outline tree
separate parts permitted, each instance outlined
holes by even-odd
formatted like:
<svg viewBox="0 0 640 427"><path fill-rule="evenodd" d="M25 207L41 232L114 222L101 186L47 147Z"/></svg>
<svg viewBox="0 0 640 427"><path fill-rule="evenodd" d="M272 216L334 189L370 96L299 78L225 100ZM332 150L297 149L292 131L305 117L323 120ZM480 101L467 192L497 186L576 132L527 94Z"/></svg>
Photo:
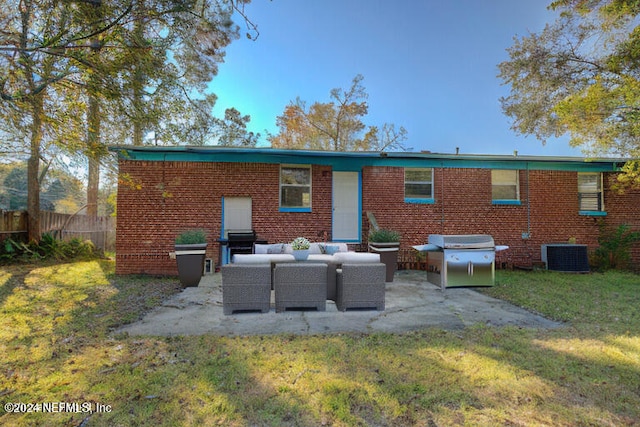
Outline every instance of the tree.
<svg viewBox="0 0 640 427"><path fill-rule="evenodd" d="M397 131L394 125L384 124L381 131L377 126L366 126L362 120L368 114L367 93L362 83L363 75L356 75L352 81L351 87L345 91L339 88L331 89L330 94L331 102L325 103L315 102L308 109L305 102L298 98L285 107L283 114L277 117L277 124L281 132L276 135L269 135L268 139L274 148L301 148L340 151L374 150L379 151L386 150L405 150L403 143L406 138L406 130L401 126Z"/></svg>
<svg viewBox="0 0 640 427"><path fill-rule="evenodd" d="M246 126L250 121L250 115L242 115L236 108L229 108L225 110L225 115L224 119L218 121L218 144L224 146L232 146L255 147L260 137L259 133L255 134L247 130Z"/></svg>
<svg viewBox="0 0 640 427"><path fill-rule="evenodd" d="M501 98L503 112L514 120L512 127L518 133L535 136L544 142L550 137L569 134L571 145L582 147L589 155L613 155L636 158L640 156L640 28L635 20L640 12L640 2L629 0L560 0L552 3L550 7L561 12L557 20L547 26L538 34L533 33L515 40L513 46L508 49L510 59L499 64L499 76L503 82L511 87L511 95ZM628 162L619 178L622 183L640 186L639 162Z"/></svg>
<svg viewBox="0 0 640 427"><path fill-rule="evenodd" d="M213 120L211 110L215 96L203 93L224 55L224 47L237 37L238 29L229 18L235 9L244 17L242 8L249 0L145 0L104 2L97 0L54 1L8 0L0 2L0 92L0 133L28 156L28 192L29 240L38 240L40 236L39 218L41 163L45 158L45 145L55 143L74 154L80 151L91 159L99 161L106 150L99 134L107 127L120 130L119 135L134 135L134 143L149 129L163 131L163 139L190 136L190 131L204 132ZM91 193L97 192L97 164L93 163L89 173ZM86 98L77 96L84 91Z"/></svg>

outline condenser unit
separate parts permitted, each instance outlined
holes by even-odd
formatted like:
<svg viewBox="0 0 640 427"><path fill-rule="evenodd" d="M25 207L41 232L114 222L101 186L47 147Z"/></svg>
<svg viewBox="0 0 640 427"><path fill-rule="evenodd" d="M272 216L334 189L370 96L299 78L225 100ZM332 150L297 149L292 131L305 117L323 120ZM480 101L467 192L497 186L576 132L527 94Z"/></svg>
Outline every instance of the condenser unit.
<svg viewBox="0 0 640 427"><path fill-rule="evenodd" d="M559 244L543 244L541 247L541 260L545 263L548 270L564 272L586 273L590 271L589 267L587 245L575 244L568 244L561 243Z"/></svg>

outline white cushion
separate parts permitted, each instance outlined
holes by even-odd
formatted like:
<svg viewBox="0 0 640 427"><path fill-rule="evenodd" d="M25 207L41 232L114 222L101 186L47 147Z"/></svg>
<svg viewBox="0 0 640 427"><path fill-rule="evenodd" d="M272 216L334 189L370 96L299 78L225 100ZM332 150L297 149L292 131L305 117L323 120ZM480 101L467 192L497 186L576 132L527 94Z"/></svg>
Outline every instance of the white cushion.
<svg viewBox="0 0 640 427"><path fill-rule="evenodd" d="M311 243L309 250L309 253L310 255L315 254L322 254L323 252L321 247L319 247L323 244L315 243Z"/></svg>
<svg viewBox="0 0 640 427"><path fill-rule="evenodd" d="M336 262L335 259L333 255L323 254L309 254L308 258L306 258L310 261L321 262L325 262L329 263L330 262Z"/></svg>
<svg viewBox="0 0 640 427"><path fill-rule="evenodd" d="M339 252L333 255L337 263L380 263L380 258L379 254L360 252Z"/></svg>
<svg viewBox="0 0 640 427"><path fill-rule="evenodd" d="M286 249L284 244L254 244L254 254L281 254L285 253L285 249Z"/></svg>
<svg viewBox="0 0 640 427"><path fill-rule="evenodd" d="M269 264L273 262L291 262L295 261L293 255L283 254L234 254L232 260L232 262L236 264Z"/></svg>
<svg viewBox="0 0 640 427"><path fill-rule="evenodd" d="M234 254L232 258L232 263L239 264L270 264L271 255L263 254Z"/></svg>
<svg viewBox="0 0 640 427"><path fill-rule="evenodd" d="M295 257L291 254L271 254L273 255L269 255L271 262L293 262L295 261Z"/></svg>
<svg viewBox="0 0 640 427"><path fill-rule="evenodd" d="M346 243L334 242L328 242L327 245L334 246L338 246L338 252L347 252L349 251L348 247Z"/></svg>

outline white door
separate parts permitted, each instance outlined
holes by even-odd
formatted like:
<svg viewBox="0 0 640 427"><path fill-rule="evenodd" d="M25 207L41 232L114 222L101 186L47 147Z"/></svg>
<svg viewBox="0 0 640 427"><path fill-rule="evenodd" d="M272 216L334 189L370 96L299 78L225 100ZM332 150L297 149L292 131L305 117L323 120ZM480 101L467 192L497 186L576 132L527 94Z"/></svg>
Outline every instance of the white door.
<svg viewBox="0 0 640 427"><path fill-rule="evenodd" d="M224 205L223 214L223 223L224 237L226 238L229 231L252 231L252 199L249 197L225 197L223 200Z"/></svg>
<svg viewBox="0 0 640 427"><path fill-rule="evenodd" d="M359 172L333 172L333 186L332 190L333 198L332 229L332 239L336 241L352 241L356 242L360 241L361 206L360 201L360 180Z"/></svg>

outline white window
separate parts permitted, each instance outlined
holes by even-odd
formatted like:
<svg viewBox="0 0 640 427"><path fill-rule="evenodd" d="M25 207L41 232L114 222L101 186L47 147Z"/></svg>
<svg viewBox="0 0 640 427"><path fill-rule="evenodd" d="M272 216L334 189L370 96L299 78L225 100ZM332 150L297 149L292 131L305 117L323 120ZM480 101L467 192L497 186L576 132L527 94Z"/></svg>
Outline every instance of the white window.
<svg viewBox="0 0 640 427"><path fill-rule="evenodd" d="M582 211L603 211L604 209L602 186L602 173L578 173L578 188L579 210Z"/></svg>
<svg viewBox="0 0 640 427"><path fill-rule="evenodd" d="M299 165L292 165L290 166L281 166L280 173L280 207L282 211L311 211L311 166Z"/></svg>
<svg viewBox="0 0 640 427"><path fill-rule="evenodd" d="M426 203L433 202L433 168L407 168L405 171L404 183L405 199L406 202L421 203Z"/></svg>
<svg viewBox="0 0 640 427"><path fill-rule="evenodd" d="M494 204L510 204L519 203L520 199L519 190L519 170L500 170L496 169L491 171L492 185L492 199Z"/></svg>

